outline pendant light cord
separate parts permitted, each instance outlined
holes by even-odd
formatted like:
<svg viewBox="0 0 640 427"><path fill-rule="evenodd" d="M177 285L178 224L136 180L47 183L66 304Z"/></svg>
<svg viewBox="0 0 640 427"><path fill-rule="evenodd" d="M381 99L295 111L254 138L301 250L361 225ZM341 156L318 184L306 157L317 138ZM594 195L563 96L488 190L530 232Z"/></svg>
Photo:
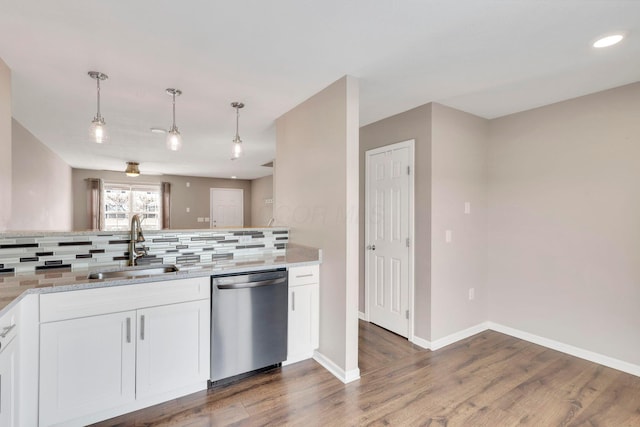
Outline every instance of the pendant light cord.
<svg viewBox="0 0 640 427"><path fill-rule="evenodd" d="M100 77L99 77L96 79L97 83L97 117L95 117L99 120L101 119L100 106Z"/></svg>
<svg viewBox="0 0 640 427"><path fill-rule="evenodd" d="M176 129L175 110L175 99L176 95L175 90L172 94L173 104L173 123L171 131Z"/></svg>
<svg viewBox="0 0 640 427"><path fill-rule="evenodd" d="M239 106L236 106L236 116L237 114L236 121L236 142L240 141L239 132Z"/></svg>

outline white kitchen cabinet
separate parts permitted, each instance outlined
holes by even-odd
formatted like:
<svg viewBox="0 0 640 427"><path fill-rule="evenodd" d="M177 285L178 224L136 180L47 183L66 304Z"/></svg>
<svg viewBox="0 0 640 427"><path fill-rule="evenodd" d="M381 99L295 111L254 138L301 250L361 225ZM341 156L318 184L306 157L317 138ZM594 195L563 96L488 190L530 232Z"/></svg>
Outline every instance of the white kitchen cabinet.
<svg viewBox="0 0 640 427"><path fill-rule="evenodd" d="M190 302L137 310L138 327L136 385L138 398L165 392L209 378L210 361L209 357L210 351L209 347L210 337L209 331L210 305L208 300Z"/></svg>
<svg viewBox="0 0 640 427"><path fill-rule="evenodd" d="M92 414L116 406L135 401L135 358L136 354L135 331L136 311L123 312L41 324L40 365L40 425L46 426Z"/></svg>
<svg viewBox="0 0 640 427"><path fill-rule="evenodd" d="M206 388L209 372L210 337L209 330L210 314L209 277L147 284L75 291L57 294L42 295L40 307L41 319L54 320L40 324L40 426L58 425L84 425L135 410ZM87 309L92 303L99 314L91 316ZM141 298L141 288L148 287L146 302ZM102 297L102 304L95 305L95 297ZM124 310L111 313L103 313L107 310L115 311L119 308Z"/></svg>
<svg viewBox="0 0 640 427"><path fill-rule="evenodd" d="M289 268L289 306L288 329L288 348L286 364L290 364L313 357L314 350L319 347L319 265L295 267Z"/></svg>
<svg viewBox="0 0 640 427"><path fill-rule="evenodd" d="M18 348L15 329L16 325L12 315L5 315L0 321L0 426L5 427L18 427L18 395L17 391L18 373L17 365L18 359Z"/></svg>

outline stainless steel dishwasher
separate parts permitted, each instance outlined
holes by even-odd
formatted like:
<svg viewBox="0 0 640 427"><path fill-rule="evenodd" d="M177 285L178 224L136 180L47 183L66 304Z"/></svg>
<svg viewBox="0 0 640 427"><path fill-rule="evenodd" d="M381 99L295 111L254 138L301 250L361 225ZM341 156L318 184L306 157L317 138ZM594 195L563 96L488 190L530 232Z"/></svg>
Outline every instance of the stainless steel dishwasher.
<svg viewBox="0 0 640 427"><path fill-rule="evenodd" d="M279 269L238 274L212 276L211 355L211 383L218 383L224 379L279 364L287 358L288 295L287 274L286 269Z"/></svg>

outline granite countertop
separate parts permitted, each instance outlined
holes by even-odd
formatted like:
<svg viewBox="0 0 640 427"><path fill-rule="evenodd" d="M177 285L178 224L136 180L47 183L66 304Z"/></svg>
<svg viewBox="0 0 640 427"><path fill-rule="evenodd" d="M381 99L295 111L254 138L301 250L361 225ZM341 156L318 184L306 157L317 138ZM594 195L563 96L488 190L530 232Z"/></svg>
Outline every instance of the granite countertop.
<svg viewBox="0 0 640 427"><path fill-rule="evenodd" d="M95 271L107 271L116 269L106 267L80 270L62 269L51 271L32 273L0 274L0 317L26 295L68 291L103 287L129 285L140 283L208 276L216 274L237 273L261 269L277 268L317 264L321 262L321 250L292 244L287 247L285 254L276 256L272 255L252 257L246 257L220 262L213 262L179 265L179 270L175 272L144 276L101 279L88 279L88 275Z"/></svg>

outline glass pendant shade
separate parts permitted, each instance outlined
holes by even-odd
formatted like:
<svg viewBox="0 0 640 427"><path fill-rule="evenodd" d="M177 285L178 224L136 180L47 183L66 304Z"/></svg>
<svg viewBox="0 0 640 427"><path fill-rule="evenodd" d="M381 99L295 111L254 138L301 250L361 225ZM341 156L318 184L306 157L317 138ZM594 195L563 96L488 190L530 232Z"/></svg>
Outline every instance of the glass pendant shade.
<svg viewBox="0 0 640 427"><path fill-rule="evenodd" d="M140 175L140 172L138 167L140 163L134 162L127 162L127 166L125 172L126 175L130 177L136 177Z"/></svg>
<svg viewBox="0 0 640 427"><path fill-rule="evenodd" d="M233 143L232 158L235 159L239 158L242 154L242 141L238 138L234 138Z"/></svg>
<svg viewBox="0 0 640 427"><path fill-rule="evenodd" d="M103 118L99 118L95 117L91 124L89 128L89 133L92 140L93 141L100 144L106 141L108 137L107 130L105 122Z"/></svg>
<svg viewBox="0 0 640 427"><path fill-rule="evenodd" d="M172 151L177 151L181 149L183 144L182 143L182 138L180 133L177 128L175 128L170 130L167 134L166 143L167 148Z"/></svg>

